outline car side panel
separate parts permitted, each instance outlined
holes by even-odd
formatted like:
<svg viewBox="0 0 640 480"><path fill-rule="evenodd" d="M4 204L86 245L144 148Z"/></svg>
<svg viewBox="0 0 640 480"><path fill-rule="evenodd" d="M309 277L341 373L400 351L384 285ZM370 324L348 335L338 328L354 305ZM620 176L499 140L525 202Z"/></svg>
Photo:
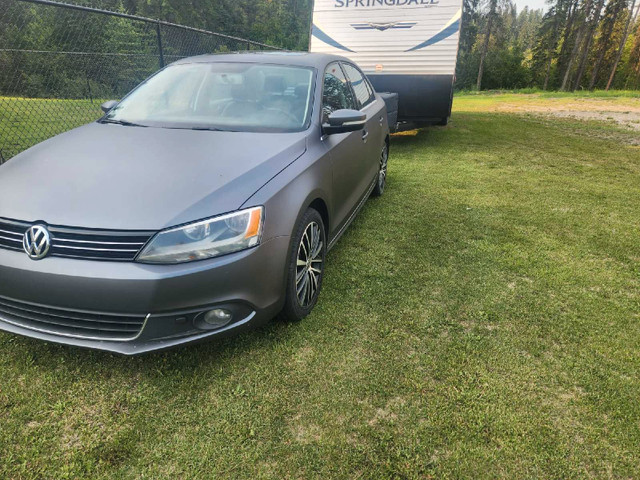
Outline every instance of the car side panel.
<svg viewBox="0 0 640 480"><path fill-rule="evenodd" d="M363 165L363 174L369 181L378 173L379 167L379 159L382 146L385 140L388 127L386 113L386 107L383 100L376 96L376 100L361 110L366 113L367 117L366 129L367 133L367 140L365 146L366 152L365 165Z"/></svg>
<svg viewBox="0 0 640 480"><path fill-rule="evenodd" d="M365 140L363 136L363 131L357 131L339 134L327 135L322 137L322 141L330 155L330 163L332 168L333 184L332 199L334 206L334 218L336 227L340 227L347 219L368 187L366 171L367 156Z"/></svg>
<svg viewBox="0 0 640 480"><path fill-rule="evenodd" d="M384 101L376 93L376 100L362 110L366 113L369 133L366 144L362 139L363 131L331 135L323 135L320 123L322 95L319 87L316 92L314 109L318 122L314 122L307 132L305 153L272 179L246 201L240 208L265 204L265 221L263 239L269 239L281 236L290 236L298 220L312 201L319 198L326 204L329 218L327 238L333 238L348 220L367 192L378 172L380 150L388 133L388 126ZM323 75L324 69L319 69L319 75Z"/></svg>
<svg viewBox="0 0 640 480"><path fill-rule="evenodd" d="M335 209L331 195L333 184L331 159L326 147L319 141L320 131L319 127L313 127L311 131L306 153L273 178L245 202L241 208L259 205L265 205L265 218L263 234L263 239L271 239L285 236L290 237L298 220L312 201L319 198L325 203L329 216L328 235L335 226ZM315 142L310 139L318 135Z"/></svg>

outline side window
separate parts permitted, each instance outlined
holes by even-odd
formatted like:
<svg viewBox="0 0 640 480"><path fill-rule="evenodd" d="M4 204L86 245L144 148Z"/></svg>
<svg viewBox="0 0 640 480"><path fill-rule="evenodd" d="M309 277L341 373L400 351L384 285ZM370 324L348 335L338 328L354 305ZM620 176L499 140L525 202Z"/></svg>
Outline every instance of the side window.
<svg viewBox="0 0 640 480"><path fill-rule="evenodd" d="M322 122L324 123L328 122L328 117L333 111L341 109L357 109L356 102L353 96L347 80L339 64L337 63L332 63L327 68L324 76Z"/></svg>
<svg viewBox="0 0 640 480"><path fill-rule="evenodd" d="M360 71L350 64L342 64L350 81L361 109L373 101L373 94L367 82Z"/></svg>
<svg viewBox="0 0 640 480"><path fill-rule="evenodd" d="M374 94L373 88L368 78L365 78L365 82L369 95L373 102Z"/></svg>

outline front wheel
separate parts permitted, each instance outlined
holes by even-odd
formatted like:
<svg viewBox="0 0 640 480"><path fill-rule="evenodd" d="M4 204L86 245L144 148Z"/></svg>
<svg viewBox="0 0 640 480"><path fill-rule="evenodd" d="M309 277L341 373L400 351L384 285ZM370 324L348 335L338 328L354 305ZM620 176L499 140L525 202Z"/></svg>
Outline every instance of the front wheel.
<svg viewBox="0 0 640 480"><path fill-rule="evenodd" d="M387 171L388 159L388 145L385 141L380 155L378 176L375 187L372 192L372 196L381 196L384 192L386 184Z"/></svg>
<svg viewBox="0 0 640 480"><path fill-rule="evenodd" d="M324 225L321 215L315 209L309 208L305 213L295 228L289 262L285 304L281 316L288 321L300 321L309 314L317 302L322 283L327 244Z"/></svg>

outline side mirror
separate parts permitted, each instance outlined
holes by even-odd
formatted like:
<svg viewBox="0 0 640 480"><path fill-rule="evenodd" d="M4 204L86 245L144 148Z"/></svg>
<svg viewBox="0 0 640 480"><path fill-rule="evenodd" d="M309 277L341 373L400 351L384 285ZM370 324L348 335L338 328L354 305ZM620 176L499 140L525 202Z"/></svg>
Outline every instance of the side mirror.
<svg viewBox="0 0 640 480"><path fill-rule="evenodd" d="M349 109L340 109L331 113L328 118L328 123L323 125L323 132L328 135L332 134L350 132L361 130L364 128L366 121L366 115L360 111Z"/></svg>
<svg viewBox="0 0 640 480"><path fill-rule="evenodd" d="M119 102L115 100L110 100L105 102L101 105L101 109L102 109L104 113L108 113L112 108L116 106Z"/></svg>

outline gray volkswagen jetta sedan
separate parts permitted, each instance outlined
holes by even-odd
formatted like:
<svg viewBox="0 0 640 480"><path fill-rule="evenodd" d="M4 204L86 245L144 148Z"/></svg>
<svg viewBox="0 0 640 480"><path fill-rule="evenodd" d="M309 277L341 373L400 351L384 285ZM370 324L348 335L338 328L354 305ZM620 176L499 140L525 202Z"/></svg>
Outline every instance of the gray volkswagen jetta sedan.
<svg viewBox="0 0 640 480"><path fill-rule="evenodd" d="M303 53L245 53L201 56L179 60L150 77L119 102L104 103L105 114L99 121L59 135L27 150L0 167L0 330L50 341L129 354L167 348L231 332L269 320L280 313L288 320L302 320L316 304L322 283L326 251L333 246L370 195L382 195L386 180L389 134L385 104L356 65L343 57Z"/></svg>

